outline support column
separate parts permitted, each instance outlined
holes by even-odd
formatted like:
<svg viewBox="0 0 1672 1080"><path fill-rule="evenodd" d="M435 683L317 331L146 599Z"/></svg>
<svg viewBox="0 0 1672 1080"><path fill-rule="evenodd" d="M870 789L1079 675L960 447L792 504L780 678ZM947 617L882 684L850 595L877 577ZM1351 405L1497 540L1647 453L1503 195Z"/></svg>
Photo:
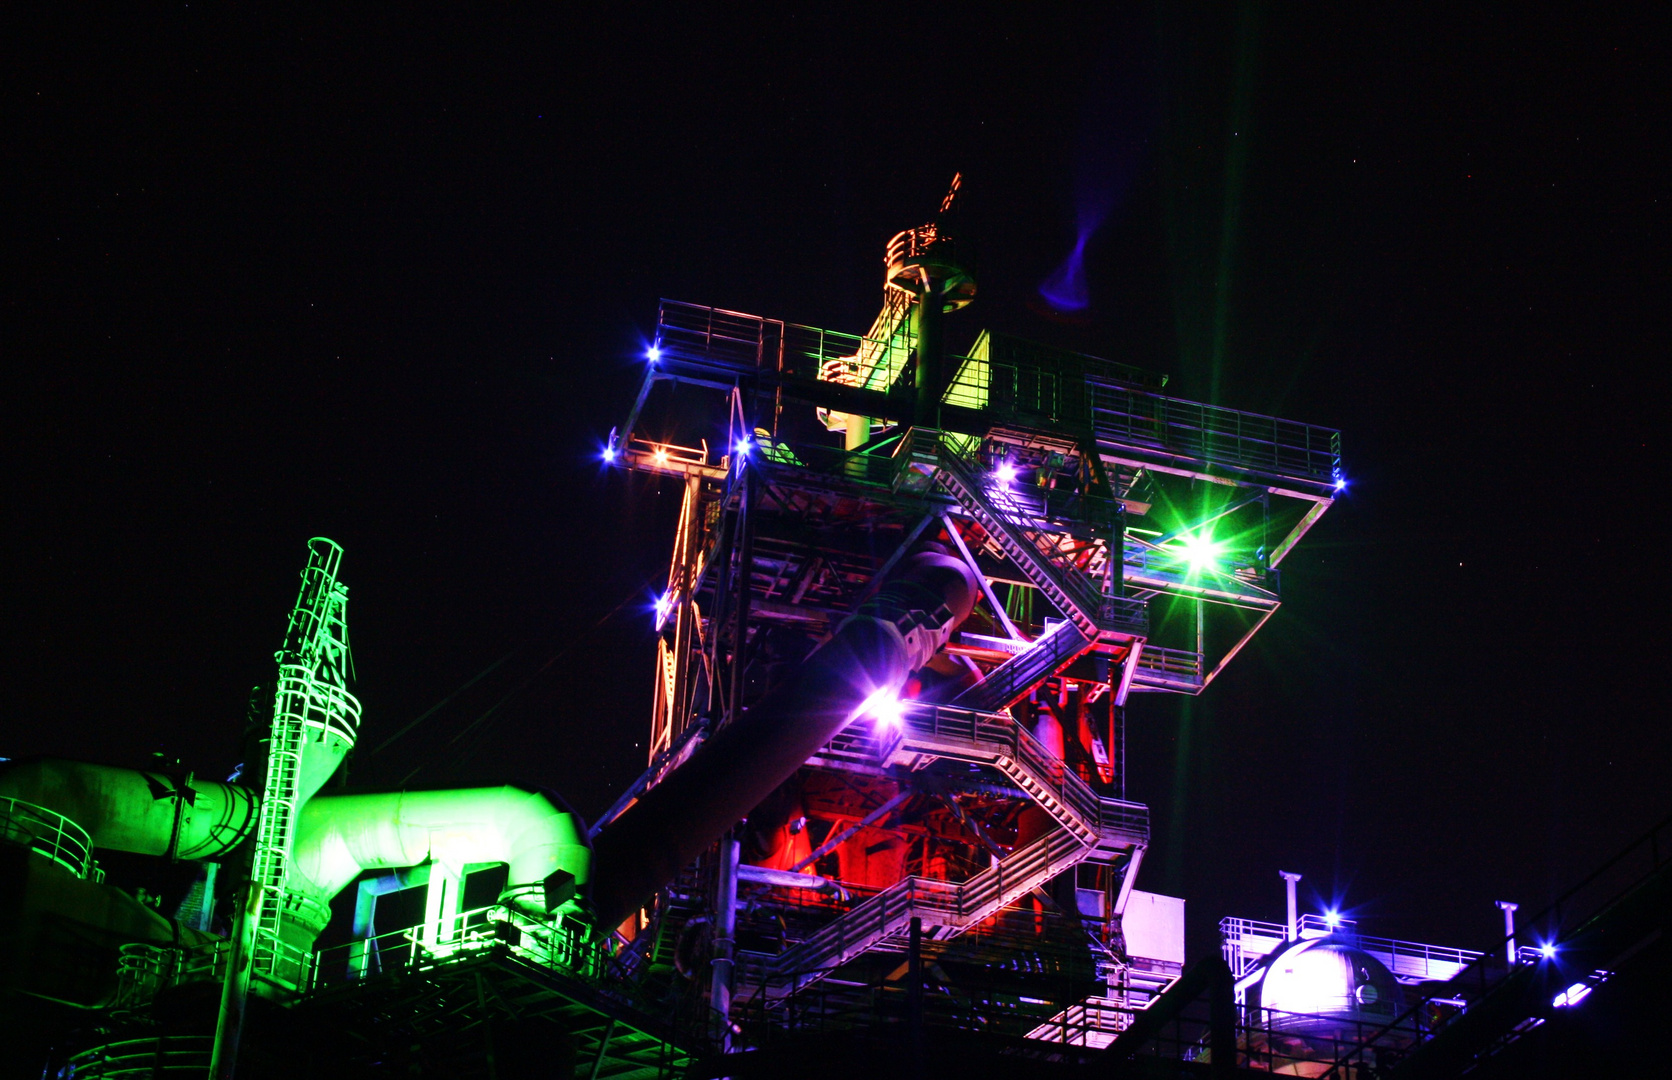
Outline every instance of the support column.
<svg viewBox="0 0 1672 1080"><path fill-rule="evenodd" d="M224 980L211 1056L210 1080L233 1080L241 1039L242 1023L247 1002L253 957L261 891L253 882L236 891L236 910L232 932L228 947L227 974Z"/></svg>
<svg viewBox="0 0 1672 1080"><path fill-rule="evenodd" d="M758 478L754 469L745 465L742 478L744 482L737 522L739 554L736 583L736 601L734 613L733 654L730 668L726 723L735 723L741 715L741 697L748 639L748 622L750 610L754 530L751 520L758 491Z"/></svg>
<svg viewBox="0 0 1672 1080"><path fill-rule="evenodd" d="M431 954L439 956L450 954L458 931L457 923L464 877L463 868L439 863L432 863L426 894L425 922L421 935L422 944Z"/></svg>
<svg viewBox="0 0 1672 1080"><path fill-rule="evenodd" d="M675 619L673 651L675 671L672 699L668 704L667 725L664 740L662 732L654 733L649 752L649 761L665 746L671 746L689 722L686 707L688 699L692 641L695 635L696 610L692 587L695 566L700 550L701 507L701 477L693 476L687 478L678 536L676 540L675 566L670 583L671 602L675 605Z"/></svg>
<svg viewBox="0 0 1672 1080"><path fill-rule="evenodd" d="M716 911L710 998L714 1019L718 1029L717 1041L727 1053L731 1048L731 1028L730 1013L735 947L734 942L740 845L734 833L729 833L719 841L720 859L716 892Z"/></svg>
<svg viewBox="0 0 1672 1080"><path fill-rule="evenodd" d="M944 349L944 282L926 271L915 312L916 348L916 399L915 422L917 426L939 428L939 397L944 389L943 371Z"/></svg>
<svg viewBox="0 0 1672 1080"><path fill-rule="evenodd" d="M847 451L852 452L857 450L870 440L871 419L849 414L845 431L844 447Z"/></svg>
<svg viewBox="0 0 1672 1080"><path fill-rule="evenodd" d="M1518 909L1518 903L1502 901L1496 901L1497 906L1502 910L1504 916L1506 939L1506 963L1513 968L1517 963L1517 945L1515 937L1515 913Z"/></svg>
<svg viewBox="0 0 1672 1080"><path fill-rule="evenodd" d="M1289 943L1298 939L1297 885L1303 875L1296 873L1280 871L1280 877L1286 882L1286 936Z"/></svg>

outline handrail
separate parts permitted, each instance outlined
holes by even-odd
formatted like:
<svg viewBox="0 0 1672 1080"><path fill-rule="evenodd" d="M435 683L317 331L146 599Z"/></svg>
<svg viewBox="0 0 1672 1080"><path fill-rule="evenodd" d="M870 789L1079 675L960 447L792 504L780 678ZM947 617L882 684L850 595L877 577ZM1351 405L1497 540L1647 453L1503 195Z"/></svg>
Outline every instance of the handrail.
<svg viewBox="0 0 1672 1080"><path fill-rule="evenodd" d="M314 988L345 981L355 981L388 971L422 969L499 947L542 967L563 969L579 976L598 976L608 963L609 953L603 944L583 935L572 920L539 921L507 906L495 904L463 911L444 921L395 930L320 950L315 956Z"/></svg>
<svg viewBox="0 0 1672 1080"><path fill-rule="evenodd" d="M1091 392L1094 431L1100 441L1146 445L1179 452L1198 459L1332 484L1341 474L1340 432L1330 428L1161 395L1095 377L1088 379Z"/></svg>
<svg viewBox="0 0 1672 1080"><path fill-rule="evenodd" d="M992 866L961 883L910 876L876 894L817 931L770 964L766 981L780 983L786 994L814 981L904 928L912 917L923 917L933 925L965 928L986 918L1011 900L1076 862L1089 850L1072 833L1055 831L995 862Z"/></svg>
<svg viewBox="0 0 1672 1080"><path fill-rule="evenodd" d="M901 929L914 914L936 925L964 928L982 920L1047 877L1092 855L1102 844L1144 845L1148 838L1148 810L1140 804L1100 797L1007 713L984 712L954 706L914 704L904 710L899 740L891 745L891 751L972 760L998 769L1035 799L1061 827L961 883L909 877L863 901L767 964L760 984L776 983L784 993L791 993Z"/></svg>
<svg viewBox="0 0 1672 1080"><path fill-rule="evenodd" d="M99 881L103 876L92 856L93 846L90 836L80 825L62 814L26 801L10 797L0 797L0 839L23 845L71 872L81 879Z"/></svg>
<svg viewBox="0 0 1672 1080"><path fill-rule="evenodd" d="M928 706L909 708L902 718L907 735L943 740L955 739L993 755L995 766L1012 775L1019 770L1005 768L1006 763L1015 762L1026 775L1031 794L1050 796L1050 800L1068 811L1066 818L1060 809L1051 816L1083 838L1096 836L1100 811L1097 795L1010 717L996 713L979 713L948 706ZM930 753L945 747L927 746ZM1047 811L1057 809L1047 803Z"/></svg>
<svg viewBox="0 0 1672 1080"><path fill-rule="evenodd" d="M1072 415L1059 416L1057 422L1089 426L1100 440L1120 446L1157 449L1173 456L1331 486L1341 477L1340 431L1331 428L1167 396L1135 387L1112 376L1088 370L1063 387L1063 401L1073 400ZM785 379L832 382L827 365L838 360L853 363L864 386L885 390L901 375L909 349L892 346L893 331L874 326L868 335L845 334L702 305L664 299L659 310L657 344L663 357L735 374L771 372ZM950 357L959 372L984 365L1056 379L1065 374L1050 366ZM955 382L948 394L983 388ZM974 407L979 394L957 404ZM870 370L857 371L869 358ZM986 411L1004 412L988 403Z"/></svg>
<svg viewBox="0 0 1672 1080"><path fill-rule="evenodd" d="M1146 643L1139 657L1138 675L1148 672L1180 677L1200 683L1202 676L1202 655L1194 650L1172 648Z"/></svg>
<svg viewBox="0 0 1672 1080"><path fill-rule="evenodd" d="M230 946L229 939L217 939L196 945L143 943L128 943L118 949L116 1004L124 1008L142 1008L163 990L184 984L219 981L224 978ZM257 932L254 948L254 969L259 979L278 985L286 993L306 992L313 983L316 954L310 949Z"/></svg>
<svg viewBox="0 0 1672 1080"><path fill-rule="evenodd" d="M1359 934L1350 927L1332 926L1319 917L1308 914L1300 918L1299 929L1303 939L1334 935L1347 939L1356 947L1386 960L1387 965L1395 975L1436 981L1448 979L1482 955L1477 951ZM1226 916L1219 925L1223 949L1235 975L1239 978L1255 968L1266 957L1286 943L1287 929L1284 924ZM1251 937L1273 941L1273 947L1262 953L1237 944ZM1421 970L1410 970L1419 964Z"/></svg>
<svg viewBox="0 0 1672 1080"><path fill-rule="evenodd" d="M208 1075L213 1039L207 1035L170 1035L114 1041L90 1048L70 1057L59 1075L72 1076L78 1080L147 1080L164 1077L183 1077L202 1078Z"/></svg>

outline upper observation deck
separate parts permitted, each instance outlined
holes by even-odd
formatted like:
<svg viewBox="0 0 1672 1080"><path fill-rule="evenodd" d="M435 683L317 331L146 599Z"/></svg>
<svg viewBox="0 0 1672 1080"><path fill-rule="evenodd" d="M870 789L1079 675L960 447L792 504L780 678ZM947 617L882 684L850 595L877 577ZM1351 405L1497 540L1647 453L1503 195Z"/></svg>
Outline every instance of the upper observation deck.
<svg viewBox="0 0 1672 1080"><path fill-rule="evenodd" d="M1310 498L1331 498L1341 478L1340 433L1334 429L1182 399L1160 393L1165 379L1131 366L983 331L968 356L947 358L952 377L943 395L938 426L945 431L980 437L996 426L1047 432L1092 442L1104 458L1138 467L1203 476L1245 477ZM883 418L912 416L913 392L908 375L913 345L907 320L881 320L873 336L846 334L708 306L665 300L660 305L654 354L661 375L720 389L740 388L836 412Z"/></svg>

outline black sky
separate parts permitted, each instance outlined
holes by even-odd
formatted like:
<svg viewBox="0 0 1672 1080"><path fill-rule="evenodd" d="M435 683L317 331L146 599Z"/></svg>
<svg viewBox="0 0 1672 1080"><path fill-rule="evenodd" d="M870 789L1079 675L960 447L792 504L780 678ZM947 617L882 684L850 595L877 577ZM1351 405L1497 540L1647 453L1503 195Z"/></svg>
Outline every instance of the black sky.
<svg viewBox="0 0 1672 1080"><path fill-rule="evenodd" d="M1468 946L1492 935L1498 898L1538 905L1670 809L1665 560L1668 56L1658 30L1625 16L1356 11L1357 5L1163 6L1039 12L1038 6L703 14L556 5L499 22L466 6L319 16L248 5L7 10L3 107L7 675L0 687L0 755L55 753L136 765L160 749L209 774L231 769L249 686L269 678L309 535L341 541L366 727L352 777L362 784L543 783L595 814L642 764L653 644L644 608L666 557L673 491L598 468L596 447L629 406L659 295L859 332L879 303L882 243L923 218L962 169L981 294L953 333L990 326L1169 372L1174 392L1343 428L1350 491L1285 566L1285 609L1205 697L1142 699L1132 715L1131 794L1151 804L1158 837L1141 886L1188 896L1197 953L1220 915L1279 916L1281 866L1382 933ZM1091 318L1078 326L1044 320L1029 301L1069 248L1088 173L1124 177L1088 253ZM368 751L502 657L503 663L387 750Z"/></svg>

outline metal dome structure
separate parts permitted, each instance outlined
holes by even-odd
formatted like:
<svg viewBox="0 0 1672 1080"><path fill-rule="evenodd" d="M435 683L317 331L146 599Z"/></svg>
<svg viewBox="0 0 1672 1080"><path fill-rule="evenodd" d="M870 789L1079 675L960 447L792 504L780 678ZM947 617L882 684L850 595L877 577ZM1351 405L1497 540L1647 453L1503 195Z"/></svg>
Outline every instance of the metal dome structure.
<svg viewBox="0 0 1672 1080"><path fill-rule="evenodd" d="M1403 994L1396 978L1383 963L1347 939L1331 936L1299 941L1274 955L1258 984L1258 1007L1264 1010L1272 1029L1307 1035L1338 1037L1348 1035L1361 1026L1389 1024L1400 1012Z"/></svg>

